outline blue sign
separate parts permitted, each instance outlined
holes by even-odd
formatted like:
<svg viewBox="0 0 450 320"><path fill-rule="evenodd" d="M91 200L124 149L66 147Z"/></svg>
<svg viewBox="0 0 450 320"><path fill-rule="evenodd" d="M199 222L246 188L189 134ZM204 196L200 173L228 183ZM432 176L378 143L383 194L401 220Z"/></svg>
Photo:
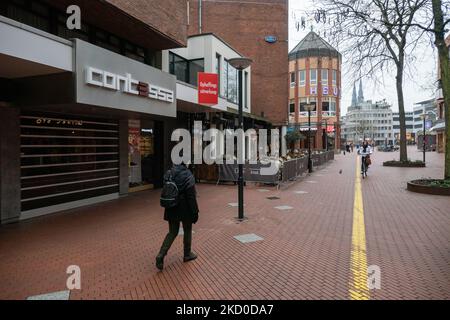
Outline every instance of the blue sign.
<svg viewBox="0 0 450 320"><path fill-rule="evenodd" d="M265 39L265 41L269 43L273 43L277 42L277 37L275 36L266 36Z"/></svg>

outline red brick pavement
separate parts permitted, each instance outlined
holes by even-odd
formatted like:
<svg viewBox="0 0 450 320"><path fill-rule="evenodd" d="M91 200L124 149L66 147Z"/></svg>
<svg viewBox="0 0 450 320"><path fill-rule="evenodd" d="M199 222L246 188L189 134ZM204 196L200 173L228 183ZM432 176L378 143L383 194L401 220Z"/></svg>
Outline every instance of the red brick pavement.
<svg viewBox="0 0 450 320"><path fill-rule="evenodd" d="M427 153L428 168L390 168L382 167L382 161L390 160L399 157L398 153L394 154L386 153L375 153L375 162L369 173L369 179L363 181L363 197L364 201L368 265L378 265L381 269L381 290L371 291L371 299L450 299L450 198L443 196L424 195L410 192L405 189L407 181L419 178L443 178L443 154ZM422 153L418 152L416 148L412 147L408 149L410 159L422 160Z"/></svg>
<svg viewBox="0 0 450 320"><path fill-rule="evenodd" d="M246 187L246 214L250 219L242 223L236 223L237 208L228 207L228 203L236 202L237 191L235 186L199 185L200 220L194 227L193 245L200 258L190 263L182 263L182 237L178 237L165 261L165 270L159 273L154 265L154 259L168 227L162 219L162 210L158 205L159 191L144 192L113 201L0 228L0 299L23 299L32 295L64 290L67 277L66 267L73 264L81 267L82 290L71 292L71 299L348 299L355 165L355 155L340 156L323 170L318 171L287 188L265 188L271 192L263 193L253 186ZM379 264L382 274L382 289L371 293L371 298L380 299L415 298L450 298L449 267L450 215L448 198L413 194L406 191L403 181L416 176L439 176L441 168L411 169L380 168L379 162L394 155L376 152L369 179L363 181L368 257L368 264ZM235 240L234 235L254 233L265 239L259 242L243 244ZM431 160L435 166L442 160L442 155L430 154ZM273 208L280 205L290 205L294 210L280 211ZM265 197L277 195L280 200L269 200ZM294 194L297 190L307 191L307 194ZM313 180L316 184L306 182Z"/></svg>

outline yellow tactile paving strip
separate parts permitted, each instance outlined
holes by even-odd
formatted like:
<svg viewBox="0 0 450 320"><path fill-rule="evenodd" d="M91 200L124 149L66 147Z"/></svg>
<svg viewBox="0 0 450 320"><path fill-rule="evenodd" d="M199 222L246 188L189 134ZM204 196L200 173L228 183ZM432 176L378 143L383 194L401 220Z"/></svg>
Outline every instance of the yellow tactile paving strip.
<svg viewBox="0 0 450 320"><path fill-rule="evenodd" d="M350 300L369 300L370 298L367 282L368 277L367 270L366 239L365 233L364 212L361 181L361 177L359 168L360 166L360 160L358 156L356 164L355 189L354 194L353 222L352 231L351 265L350 263L351 273L351 277L349 287Z"/></svg>

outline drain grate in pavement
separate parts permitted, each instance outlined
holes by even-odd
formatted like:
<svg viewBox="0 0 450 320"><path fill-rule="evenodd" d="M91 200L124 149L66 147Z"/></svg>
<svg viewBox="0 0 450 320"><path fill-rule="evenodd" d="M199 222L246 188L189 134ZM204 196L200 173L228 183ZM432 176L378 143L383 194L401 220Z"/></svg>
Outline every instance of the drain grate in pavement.
<svg viewBox="0 0 450 320"><path fill-rule="evenodd" d="M69 300L70 295L70 291L69 290L65 290L65 291L56 292L39 295L33 296L28 297L27 300Z"/></svg>
<svg viewBox="0 0 450 320"><path fill-rule="evenodd" d="M293 209L293 207L285 205L281 206L279 206L275 207L275 209L283 211L289 210Z"/></svg>
<svg viewBox="0 0 450 320"><path fill-rule="evenodd" d="M272 200L279 200L280 198L276 196L270 196L272 197L267 197L267 199Z"/></svg>
<svg viewBox="0 0 450 320"><path fill-rule="evenodd" d="M243 234L245 235L240 235L234 236L234 238L242 243L248 243L260 241L264 240L265 239L255 234Z"/></svg>

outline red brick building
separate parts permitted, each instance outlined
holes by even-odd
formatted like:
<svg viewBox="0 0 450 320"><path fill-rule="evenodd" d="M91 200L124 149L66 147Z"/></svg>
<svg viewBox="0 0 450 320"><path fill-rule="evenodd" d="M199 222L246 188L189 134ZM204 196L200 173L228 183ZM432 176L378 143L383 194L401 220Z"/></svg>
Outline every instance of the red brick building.
<svg viewBox="0 0 450 320"><path fill-rule="evenodd" d="M305 108L306 105L315 104L315 109L311 113L311 133L315 138L311 141L313 149L325 149L327 142L330 146L333 137L335 138L334 145L337 150L340 145L340 128L339 124L340 114L341 82L341 68L342 58L340 53L313 31L310 31L289 54L289 84L290 88L289 103L289 124L297 130L305 132L308 130L308 113ZM305 141L302 141L301 147L306 147Z"/></svg>
<svg viewBox="0 0 450 320"><path fill-rule="evenodd" d="M240 1L223 0L217 1L213 0L203 1L189 0L188 34L213 33L222 38L242 54L253 59L252 70L252 114L265 117L275 126L283 126L287 124L288 117L285 103L288 99L288 89L286 85L286 77L288 73L288 62L287 58L288 46L288 0ZM267 36L272 36L276 37L276 42L266 41Z"/></svg>

